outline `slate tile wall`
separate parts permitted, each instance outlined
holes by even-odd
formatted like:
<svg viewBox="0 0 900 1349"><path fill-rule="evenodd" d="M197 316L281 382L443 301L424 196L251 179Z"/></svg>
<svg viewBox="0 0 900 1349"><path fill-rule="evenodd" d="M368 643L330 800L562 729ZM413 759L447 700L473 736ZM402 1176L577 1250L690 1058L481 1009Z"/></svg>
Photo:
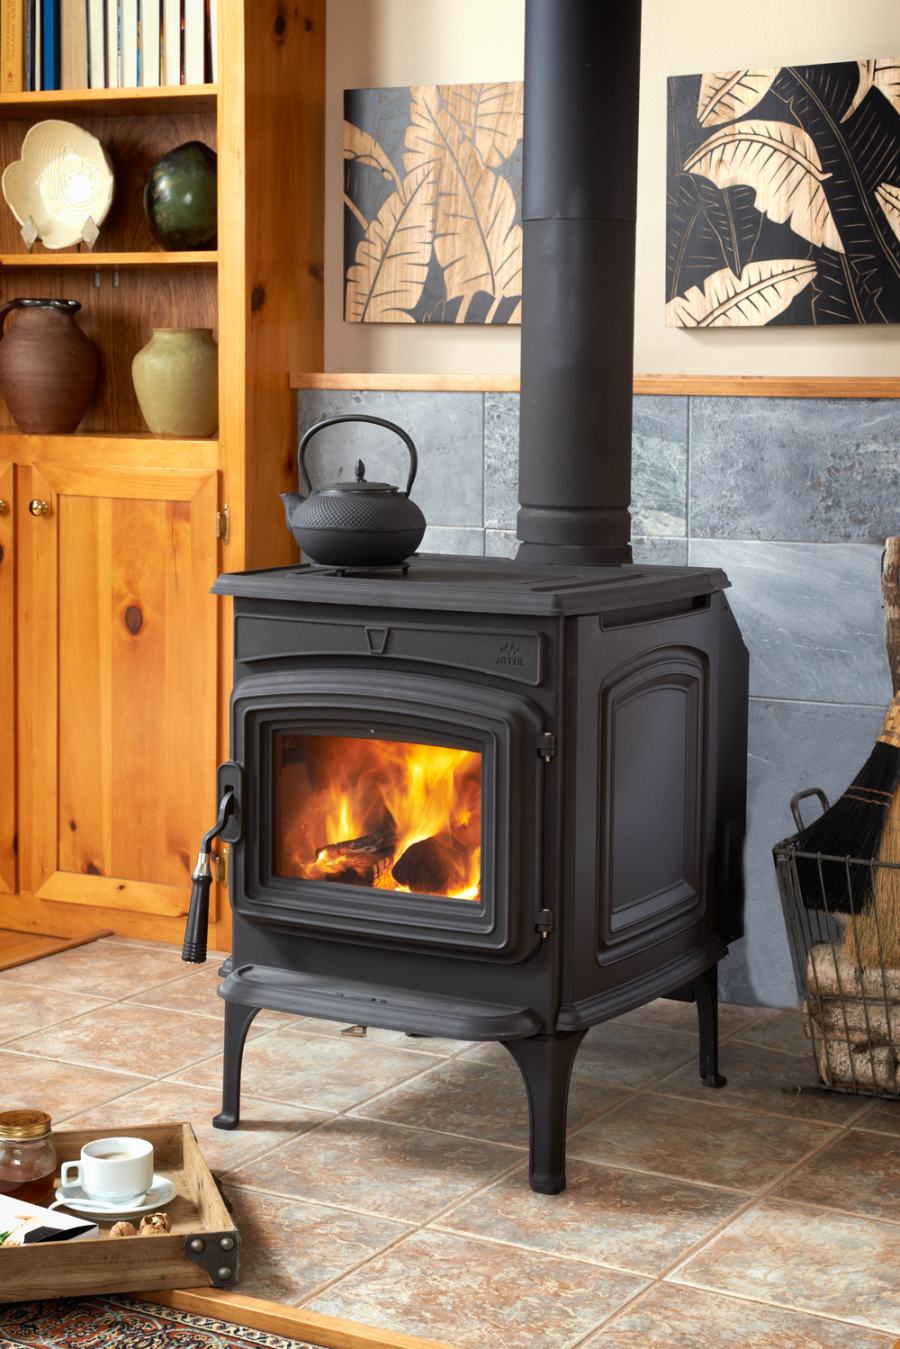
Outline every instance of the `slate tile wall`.
<svg viewBox="0 0 900 1349"><path fill-rule="evenodd" d="M633 503L634 554L636 562L722 567L733 581L729 598L750 652L749 826L746 859L748 898L745 936L721 967L722 997L735 1002L786 1007L797 1001L771 859L772 846L795 830L788 804L794 792L816 785L836 800L868 756L892 692L885 655L879 577L883 539L900 531L900 401L640 396L634 400ZM300 431L326 416L363 412L398 422L409 431L421 454L414 495L429 521L424 550L508 557L516 552L518 394L327 392L302 391L299 395ZM356 457L364 457L369 477L405 484L405 448L397 438L372 426L325 430L309 446L313 483L350 477Z"/></svg>

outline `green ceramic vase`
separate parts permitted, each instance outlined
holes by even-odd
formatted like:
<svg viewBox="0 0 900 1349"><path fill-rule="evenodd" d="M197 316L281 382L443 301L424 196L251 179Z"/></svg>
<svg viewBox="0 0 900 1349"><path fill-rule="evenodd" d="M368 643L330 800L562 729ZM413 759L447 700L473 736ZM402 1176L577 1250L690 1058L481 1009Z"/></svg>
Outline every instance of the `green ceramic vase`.
<svg viewBox="0 0 900 1349"><path fill-rule="evenodd" d="M218 351L211 329L187 328L183 329L155 328L149 342L135 357L132 364L133 381L141 411L152 433L183 438L213 436L218 430Z"/></svg>
<svg viewBox="0 0 900 1349"><path fill-rule="evenodd" d="M190 141L170 151L153 165L146 178L143 195L144 212L155 240L167 251L209 250L217 248L217 154L202 142Z"/></svg>

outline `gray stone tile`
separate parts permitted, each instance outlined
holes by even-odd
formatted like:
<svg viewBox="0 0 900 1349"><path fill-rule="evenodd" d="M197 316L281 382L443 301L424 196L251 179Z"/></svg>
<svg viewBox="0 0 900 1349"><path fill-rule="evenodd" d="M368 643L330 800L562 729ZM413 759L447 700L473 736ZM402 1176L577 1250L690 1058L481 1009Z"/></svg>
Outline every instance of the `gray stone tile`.
<svg viewBox="0 0 900 1349"><path fill-rule="evenodd" d="M805 541L879 541L900 531L900 405L896 400L725 398L694 397L690 407L690 531L693 535Z"/></svg>
<svg viewBox="0 0 900 1349"><path fill-rule="evenodd" d="M744 938L731 946L729 956L720 964L720 989L722 1000L750 1005L760 1004L772 1007L796 1006L797 994L771 851L775 844L796 832L788 802L796 792L818 785L832 802L838 798L868 757L884 716L880 708L750 699L748 775L748 836L745 854L747 894ZM806 818L810 822L816 811L812 805Z"/></svg>
<svg viewBox="0 0 900 1349"><path fill-rule="evenodd" d="M520 543L513 528L506 530L485 529L485 556L515 558Z"/></svg>
<svg viewBox="0 0 900 1349"><path fill-rule="evenodd" d="M733 584L728 596L750 652L750 692L752 696L887 706L891 698L891 684L884 650L885 630L880 587L880 549L874 545L852 544L833 545L690 539L688 553L690 565L722 567Z"/></svg>
<svg viewBox="0 0 900 1349"><path fill-rule="evenodd" d="M636 396L633 401L632 467L632 529L635 536L669 536L686 534L687 420L687 397Z"/></svg>
<svg viewBox="0 0 900 1349"><path fill-rule="evenodd" d="M477 528L457 528L429 525L419 549L419 553L435 553L474 556L484 556L484 531Z"/></svg>
<svg viewBox="0 0 900 1349"><path fill-rule="evenodd" d="M514 393L489 393L484 396L484 469L485 525L490 528L515 529L518 501L519 394Z"/></svg>
<svg viewBox="0 0 900 1349"><path fill-rule="evenodd" d="M419 455L419 470L412 493L430 525L483 526L483 394L446 392L324 391L298 391L298 412L301 435L315 422L337 415L367 414L397 423L412 437ZM408 475L408 454L402 441L393 433L373 425L351 424L322 430L309 445L308 460L313 486L352 477L355 460L363 457L369 479L388 482L405 488Z"/></svg>
<svg viewBox="0 0 900 1349"><path fill-rule="evenodd" d="M632 537L633 562L643 565L687 566L687 540L683 538L641 537Z"/></svg>

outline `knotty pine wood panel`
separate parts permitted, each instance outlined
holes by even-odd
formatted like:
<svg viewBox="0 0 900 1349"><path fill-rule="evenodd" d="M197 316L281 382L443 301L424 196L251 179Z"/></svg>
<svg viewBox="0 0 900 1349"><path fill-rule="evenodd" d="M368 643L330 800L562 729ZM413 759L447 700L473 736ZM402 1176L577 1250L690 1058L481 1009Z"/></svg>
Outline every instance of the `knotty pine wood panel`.
<svg viewBox="0 0 900 1349"><path fill-rule="evenodd" d="M0 475L0 500L3 504L0 514L0 889L12 894L17 891L16 744L16 548L15 531L16 509L15 488L16 468L11 464Z"/></svg>
<svg viewBox="0 0 900 1349"><path fill-rule="evenodd" d="M191 813L189 760L191 705L191 526L189 502L63 497L60 509L60 676L58 869L62 871L185 887L190 879Z"/></svg>
<svg viewBox="0 0 900 1349"><path fill-rule="evenodd" d="M119 285L114 285L115 273L105 269L99 273L100 287L94 286L94 271L47 266L43 269L0 269L0 298L32 297L73 299L82 303L76 321L95 346L99 370L96 390L78 431L83 432L139 433L147 431L134 390L131 372L132 359L149 340L154 327L202 327L217 330L217 277L215 268L126 268L118 273ZM17 429L4 402L0 399L0 431ZM7 318L7 328L15 321L15 311Z"/></svg>
<svg viewBox="0 0 900 1349"><path fill-rule="evenodd" d="M73 120L100 141L112 161L115 177L115 194L109 214L101 227L96 247L98 252L158 251L143 212L142 195L148 169L166 152L190 140L201 140L215 151L217 147L215 113L173 113L169 115L78 117ZM20 158L23 141L30 126L47 118L47 112L41 112L32 122L0 120L0 162L5 166ZM5 205L0 212L0 254L27 253L18 222ZM56 250L47 250L39 240L33 247L33 254L45 253L51 259ZM77 245L61 252L85 251Z"/></svg>

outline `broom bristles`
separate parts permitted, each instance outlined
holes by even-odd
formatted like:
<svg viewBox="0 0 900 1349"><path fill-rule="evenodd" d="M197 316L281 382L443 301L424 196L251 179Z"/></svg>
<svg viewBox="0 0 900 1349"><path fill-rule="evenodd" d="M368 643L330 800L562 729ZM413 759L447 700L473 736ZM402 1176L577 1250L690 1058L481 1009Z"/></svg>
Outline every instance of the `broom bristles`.
<svg viewBox="0 0 900 1349"><path fill-rule="evenodd" d="M900 749L878 740L865 764L839 801L794 838L796 851L862 859L865 863L876 857L884 832L888 811L900 782ZM869 867L851 867L849 888L846 869L838 863L822 863L821 880L817 863L797 858L797 865L805 907L841 913L858 913L870 888Z"/></svg>
<svg viewBox="0 0 900 1349"><path fill-rule="evenodd" d="M874 866L873 890L856 921L848 923L844 939L844 954L855 964L863 968L897 968L900 964L900 868ZM900 863L900 790L894 793L888 813L877 857L877 862Z"/></svg>

